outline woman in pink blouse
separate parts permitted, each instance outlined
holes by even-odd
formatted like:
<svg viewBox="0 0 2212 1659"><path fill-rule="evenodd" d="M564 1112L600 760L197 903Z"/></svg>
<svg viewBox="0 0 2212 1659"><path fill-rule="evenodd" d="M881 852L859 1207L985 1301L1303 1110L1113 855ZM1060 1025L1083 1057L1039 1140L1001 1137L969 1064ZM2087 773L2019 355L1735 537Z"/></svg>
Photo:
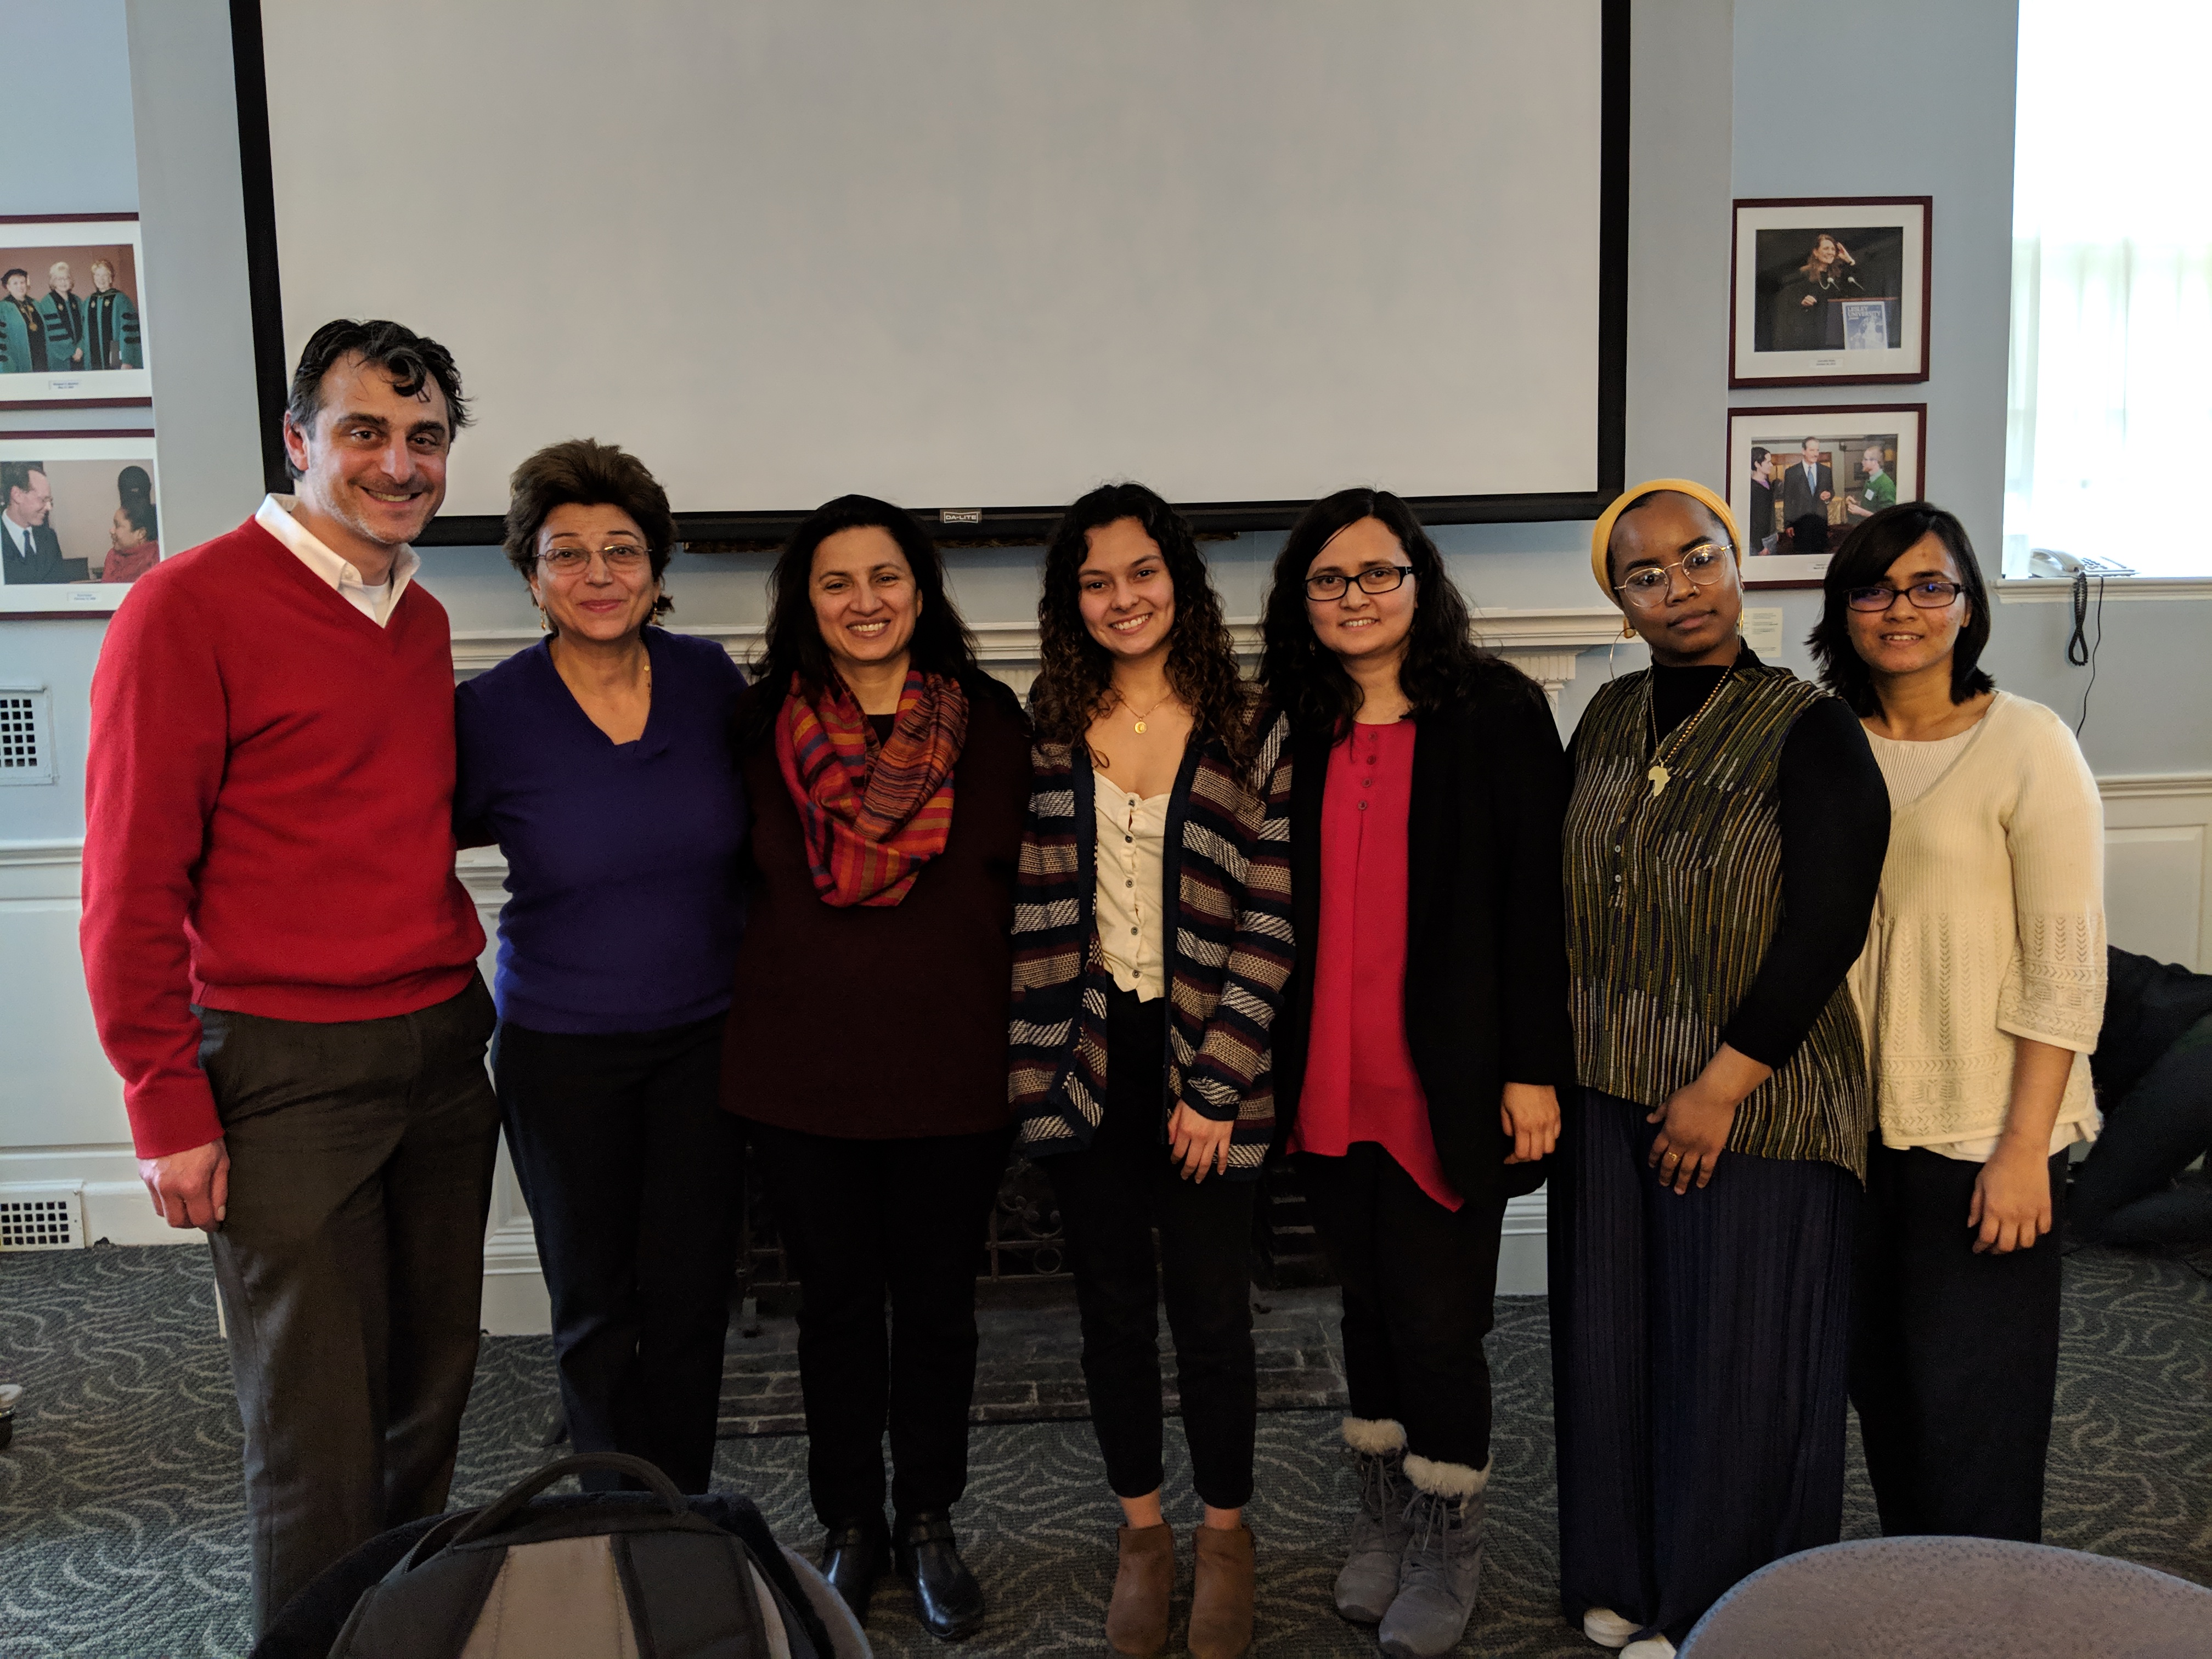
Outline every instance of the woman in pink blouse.
<svg viewBox="0 0 2212 1659"><path fill-rule="evenodd" d="M1362 1493L1334 1598L1345 1618L1379 1625L1382 1646L1392 1655L1443 1655L1458 1643L1475 1602L1490 1460L1491 1388L1485 1357L1505 1201L1535 1187L1560 1123L1556 1088L1573 1080L1560 890L1560 828L1571 780L1546 698L1522 674L1473 646L1468 611L1428 537L1402 500L1381 491L1347 489L1313 504L1293 528L1277 562L1264 622L1263 685L1292 726L1292 902L1297 955L1273 1036L1279 1121L1340 1285L1350 1410L1343 1425Z"/></svg>

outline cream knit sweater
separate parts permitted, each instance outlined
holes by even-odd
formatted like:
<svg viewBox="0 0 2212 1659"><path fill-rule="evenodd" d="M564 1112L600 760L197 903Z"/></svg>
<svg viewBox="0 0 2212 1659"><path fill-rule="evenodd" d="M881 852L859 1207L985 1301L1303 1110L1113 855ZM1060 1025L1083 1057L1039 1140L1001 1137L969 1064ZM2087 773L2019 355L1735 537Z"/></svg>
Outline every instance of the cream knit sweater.
<svg viewBox="0 0 2212 1659"><path fill-rule="evenodd" d="M2087 1060L2101 1027L2106 975L2102 814L2097 787L2070 732L2051 709L2001 691L1950 768L1917 798L1896 810L1867 948L1850 975L1865 1030L1884 1145L1898 1149L1978 1139L2002 1133L2009 1103L2015 1038L2026 1037L2075 1051L2057 1122L2094 1131L2097 1121Z"/></svg>

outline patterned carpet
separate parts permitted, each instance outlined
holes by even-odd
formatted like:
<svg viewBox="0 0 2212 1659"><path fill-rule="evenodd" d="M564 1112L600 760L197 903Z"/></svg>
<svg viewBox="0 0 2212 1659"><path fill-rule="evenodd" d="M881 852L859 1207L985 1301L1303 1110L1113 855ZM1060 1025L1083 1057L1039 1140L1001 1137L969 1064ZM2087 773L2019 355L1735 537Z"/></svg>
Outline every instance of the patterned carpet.
<svg viewBox="0 0 2212 1659"><path fill-rule="evenodd" d="M195 1249L103 1249L0 1257L0 1379L27 1385L12 1449L0 1454L0 1657L228 1659L248 1647L237 1419L215 1325L208 1261ZM2212 1285L2184 1264L2089 1249L2069 1261L2061 1389L2051 1466L2048 1540L2130 1559L2212 1584ZM971 1490L955 1518L994 1604L989 1624L964 1650L974 1655L1094 1654L1111 1574L1113 1510L1086 1422L1000 1420L976 1429ZM1499 1413L1490 1548L1478 1620L1462 1651L1501 1656L1595 1656L1558 1617L1545 1304L1504 1302L1492 1350ZM1251 1511L1262 1563L1261 1653L1273 1656L1370 1655L1372 1641L1331 1613L1328 1596L1350 1484L1335 1449L1334 1411L1278 1410L1261 1419L1259 1496ZM455 1502L480 1503L538 1464L553 1401L544 1339L489 1340L465 1431ZM804 1440L781 1435L726 1439L717 1464L720 1480L754 1494L782 1537L808 1549L817 1541L804 1496ZM881 1654L941 1653L913 1624L903 1591L879 1594L870 1633ZM1854 1455L1845 1535L1873 1535L1873 1508ZM1188 1493L1188 1462L1171 1424L1169 1492ZM1197 1518L1187 1495L1174 1516L1181 1528ZM774 1325L750 1342L775 1346Z"/></svg>

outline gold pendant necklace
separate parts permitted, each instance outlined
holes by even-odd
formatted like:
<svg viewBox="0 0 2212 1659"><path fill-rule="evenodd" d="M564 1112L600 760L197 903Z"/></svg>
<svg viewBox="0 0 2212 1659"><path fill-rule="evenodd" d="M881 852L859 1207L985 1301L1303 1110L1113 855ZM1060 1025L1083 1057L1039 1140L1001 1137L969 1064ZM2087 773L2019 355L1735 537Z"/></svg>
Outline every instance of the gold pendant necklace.
<svg viewBox="0 0 2212 1659"><path fill-rule="evenodd" d="M1139 735L1146 732L1148 718L1174 696L1171 691L1156 701L1152 707L1141 712L1135 710L1120 693L1116 692L1116 699L1133 717L1134 732Z"/></svg>
<svg viewBox="0 0 2212 1659"><path fill-rule="evenodd" d="M1732 663L1692 716L1656 756L1646 774L1654 800L1662 795L1674 775L1666 763L1681 750L1732 675ZM1647 716L1654 731L1653 745L1657 749L1659 741L1656 729L1656 702L1653 691L1654 679L1647 678Z"/></svg>

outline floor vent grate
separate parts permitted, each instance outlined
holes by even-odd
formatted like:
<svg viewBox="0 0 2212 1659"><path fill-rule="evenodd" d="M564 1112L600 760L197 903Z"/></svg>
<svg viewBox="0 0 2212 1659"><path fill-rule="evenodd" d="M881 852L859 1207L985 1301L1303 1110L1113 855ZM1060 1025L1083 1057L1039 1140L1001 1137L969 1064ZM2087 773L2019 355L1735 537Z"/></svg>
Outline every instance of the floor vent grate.
<svg viewBox="0 0 2212 1659"><path fill-rule="evenodd" d="M16 1187L0 1189L0 1251L75 1249L86 1247L82 1189L76 1187Z"/></svg>

